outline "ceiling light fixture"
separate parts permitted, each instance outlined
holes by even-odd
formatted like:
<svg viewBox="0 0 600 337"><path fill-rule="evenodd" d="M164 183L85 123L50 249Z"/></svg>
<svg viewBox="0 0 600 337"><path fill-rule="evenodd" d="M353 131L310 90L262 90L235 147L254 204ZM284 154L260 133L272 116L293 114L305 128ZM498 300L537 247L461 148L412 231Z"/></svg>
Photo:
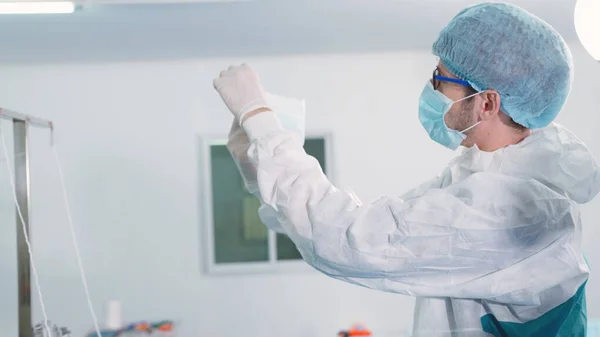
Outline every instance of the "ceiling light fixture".
<svg viewBox="0 0 600 337"><path fill-rule="evenodd" d="M577 34L581 42L585 48L592 56L596 60L600 61L600 0L578 0L575 7L575 12L574 21Z"/></svg>
<svg viewBox="0 0 600 337"><path fill-rule="evenodd" d="M73 2L65 1L42 1L36 2L22 1L14 2L0 2L0 14L64 14L73 13L75 10L75 5Z"/></svg>

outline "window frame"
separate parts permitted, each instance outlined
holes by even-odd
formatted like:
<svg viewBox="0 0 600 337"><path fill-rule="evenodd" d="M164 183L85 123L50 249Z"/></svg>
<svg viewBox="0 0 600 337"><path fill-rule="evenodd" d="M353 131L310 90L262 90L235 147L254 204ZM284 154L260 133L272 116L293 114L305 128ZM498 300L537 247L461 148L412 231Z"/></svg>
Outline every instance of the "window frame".
<svg viewBox="0 0 600 337"><path fill-rule="evenodd" d="M202 246L201 250L204 274L213 275L250 274L273 273L301 273L311 272L315 270L301 259L295 260L277 260L277 233L268 228L268 243L269 260L262 262L250 262L216 263L213 208L211 158L211 146L225 146L229 137L221 135L204 135L199 137L199 155L198 170L200 177L198 184L199 188L199 215L201 231L201 240ZM324 140L324 149L325 173L330 181L335 184L332 152L333 154L333 133L326 131L318 131L314 132L307 132L305 138L310 139L318 138Z"/></svg>

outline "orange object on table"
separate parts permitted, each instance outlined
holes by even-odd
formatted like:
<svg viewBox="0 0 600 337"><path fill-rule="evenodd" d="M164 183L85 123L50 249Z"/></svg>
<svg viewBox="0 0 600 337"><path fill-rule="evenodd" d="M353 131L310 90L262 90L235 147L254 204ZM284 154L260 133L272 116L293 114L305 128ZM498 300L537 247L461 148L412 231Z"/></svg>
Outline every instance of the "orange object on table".
<svg viewBox="0 0 600 337"><path fill-rule="evenodd" d="M354 324L356 325L352 326L350 330L346 331L341 331L338 333L338 337L359 337L372 336L372 332L369 330L363 325L359 324Z"/></svg>

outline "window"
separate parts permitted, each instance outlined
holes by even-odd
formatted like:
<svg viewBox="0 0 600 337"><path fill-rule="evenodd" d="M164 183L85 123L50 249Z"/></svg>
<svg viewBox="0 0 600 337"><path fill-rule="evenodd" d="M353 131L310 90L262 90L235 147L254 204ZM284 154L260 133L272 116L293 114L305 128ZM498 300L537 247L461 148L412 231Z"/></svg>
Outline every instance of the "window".
<svg viewBox="0 0 600 337"><path fill-rule="evenodd" d="M202 178L200 183L202 202L202 215L205 238L204 243L205 268L208 273L253 272L310 269L303 261L293 242L285 235L270 231L261 221L258 215L259 200L247 192L236 165L226 147L226 138L204 138L202 142ZM325 174L329 175L330 165L328 158L329 154L330 138L327 134L307 136L304 146L306 152L318 160Z"/></svg>

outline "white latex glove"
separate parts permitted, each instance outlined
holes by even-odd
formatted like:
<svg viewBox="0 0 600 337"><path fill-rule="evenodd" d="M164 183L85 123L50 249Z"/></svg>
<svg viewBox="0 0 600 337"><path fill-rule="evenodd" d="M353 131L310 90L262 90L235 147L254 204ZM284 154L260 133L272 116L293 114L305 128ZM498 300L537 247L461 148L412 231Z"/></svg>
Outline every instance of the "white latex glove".
<svg viewBox="0 0 600 337"><path fill-rule="evenodd" d="M260 108L269 108L266 99L266 94L261 84L257 73L245 63L239 66L230 66L228 69L221 72L218 78L215 79L213 83L215 88L218 92L226 105L240 123L244 120L244 116L250 112Z"/></svg>
<svg viewBox="0 0 600 337"><path fill-rule="evenodd" d="M249 160L247 153L251 145L249 138L237 119L233 119L227 143L227 147L233 158L240 172L247 190L252 194L258 193L257 172L255 165ZM304 144L305 136L305 103L303 99L288 98L267 93L265 96L268 104L273 110L281 123L284 129L293 133L295 138L300 144Z"/></svg>
<svg viewBox="0 0 600 337"><path fill-rule="evenodd" d="M227 144L227 148L234 160L243 179L245 186L249 193L253 194L257 192L258 188L256 180L257 176L256 169L253 163L248 159L247 152L250 147L250 142L245 132L237 119L234 119L230 130Z"/></svg>

